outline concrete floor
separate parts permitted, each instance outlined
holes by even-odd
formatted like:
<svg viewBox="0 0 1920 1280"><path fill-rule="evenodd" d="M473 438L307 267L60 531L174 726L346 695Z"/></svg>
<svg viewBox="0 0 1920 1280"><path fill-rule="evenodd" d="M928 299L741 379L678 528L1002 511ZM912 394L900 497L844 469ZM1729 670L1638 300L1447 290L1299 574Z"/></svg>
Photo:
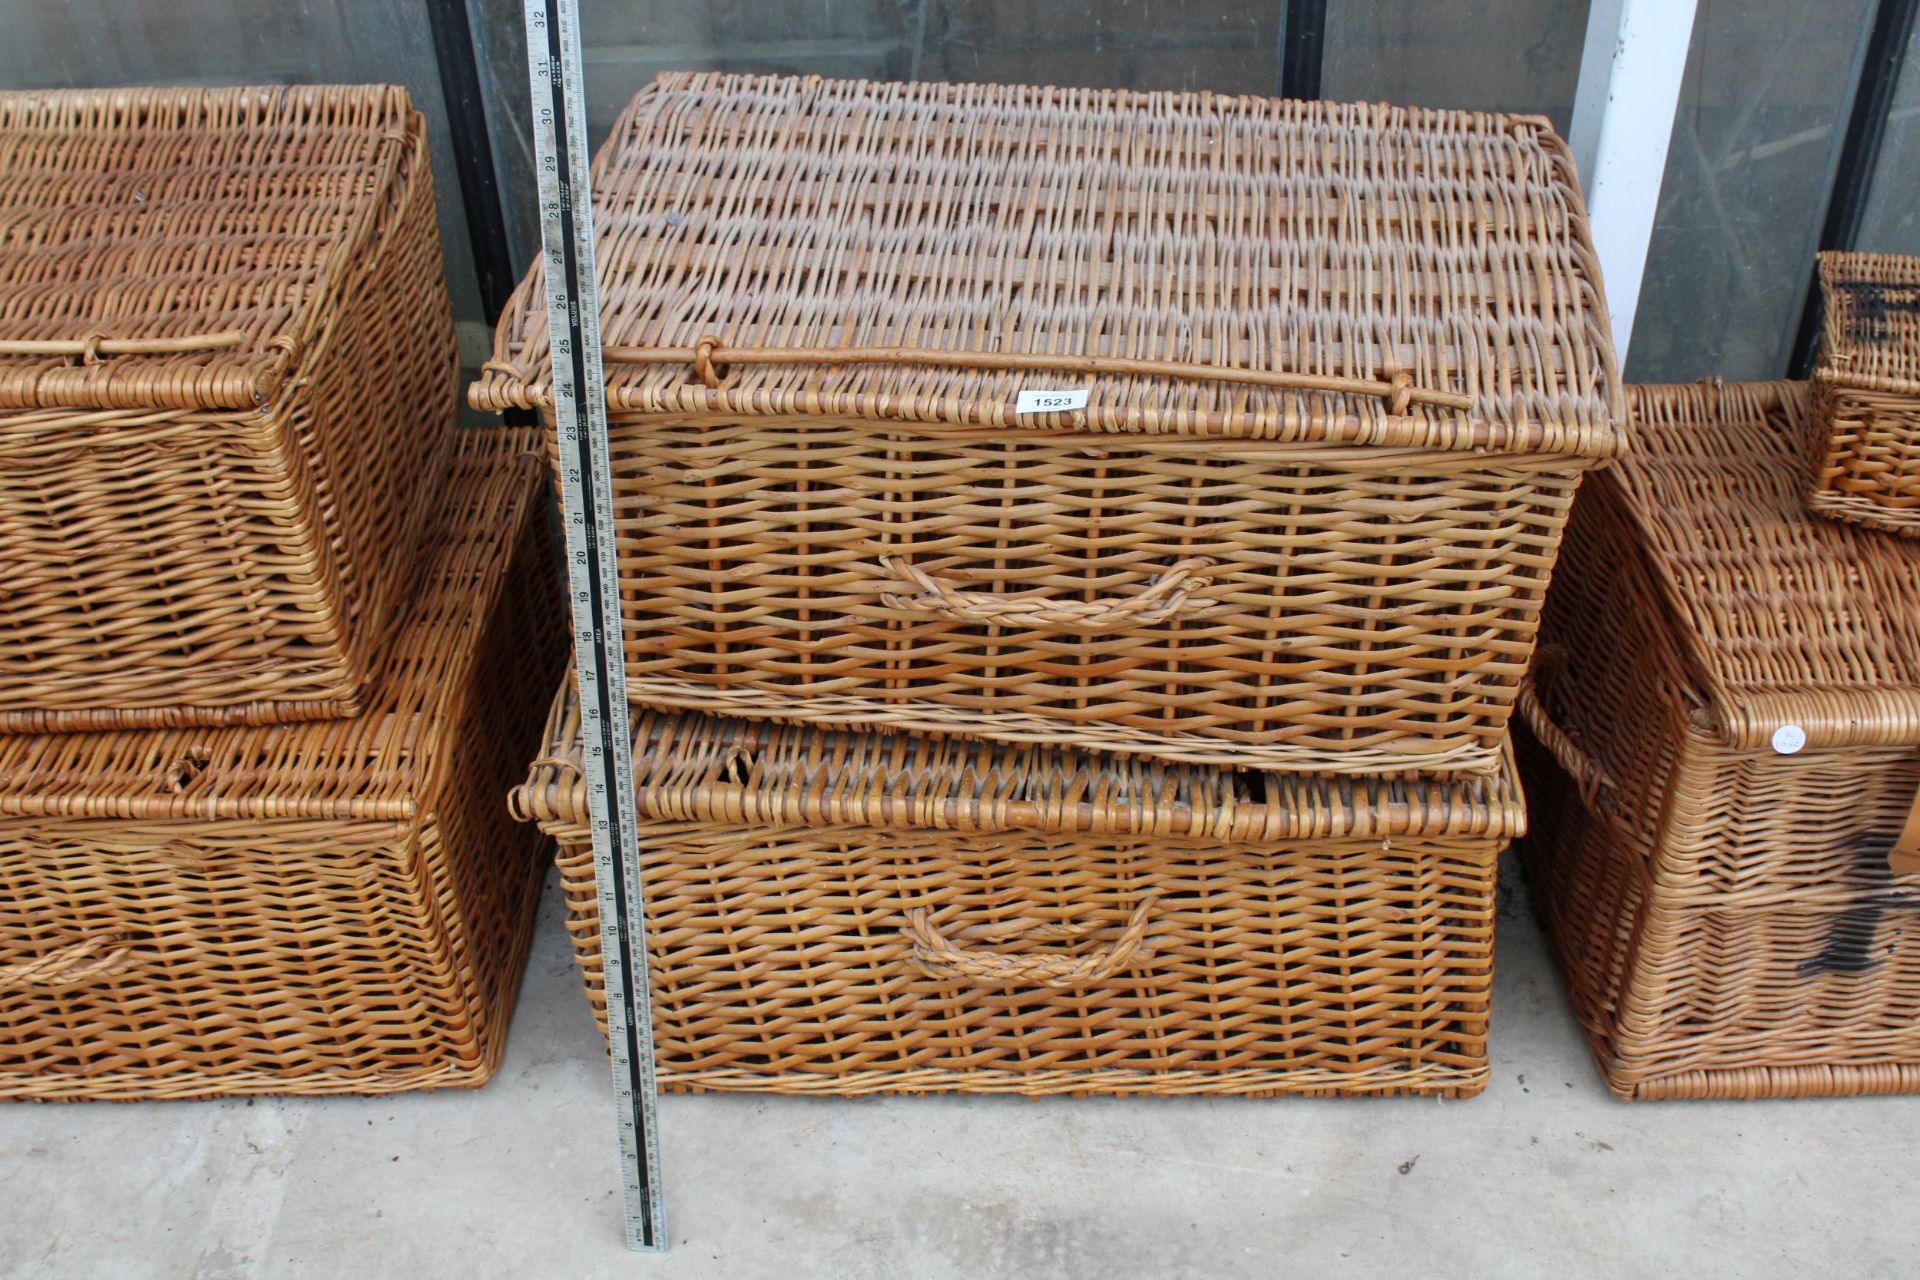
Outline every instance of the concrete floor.
<svg viewBox="0 0 1920 1280"><path fill-rule="evenodd" d="M1611 1099L1592 1070L1531 916L1510 896L1500 926L1494 1084L1477 1101L1353 1101L664 1098L662 1108L674 1250L662 1258L628 1254L619 1245L605 1064L576 987L551 892L504 1070L487 1090L382 1099L0 1108L0 1275L11 1277L317 1277L563 1276L916 1278L965 1277L1342 1277L1905 1276L1920 1274L1920 1221L1910 1203L1920 1165L1920 1099L1625 1106Z"/></svg>

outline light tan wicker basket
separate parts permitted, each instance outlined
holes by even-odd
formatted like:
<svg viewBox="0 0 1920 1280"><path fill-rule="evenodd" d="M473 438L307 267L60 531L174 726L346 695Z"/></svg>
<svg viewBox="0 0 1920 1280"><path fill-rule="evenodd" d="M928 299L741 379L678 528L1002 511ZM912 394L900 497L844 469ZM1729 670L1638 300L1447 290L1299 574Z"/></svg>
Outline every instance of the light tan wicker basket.
<svg viewBox="0 0 1920 1280"><path fill-rule="evenodd" d="M1317 780L952 740L927 740L663 713L637 721L636 766L659 1069L668 1088L840 1094L881 1092L1473 1094L1484 1087L1496 858L1524 821L1512 772L1454 783ZM556 836L575 952L604 1031L603 976L575 702L564 687L549 722L549 749L513 796L513 809Z"/></svg>
<svg viewBox="0 0 1920 1280"><path fill-rule="evenodd" d="M1582 471L1615 453L1618 394L1595 264L1568 154L1544 120L1194 95L674 75L641 92L613 131L594 168L629 690L643 704L838 726L948 733L1294 771L1495 771L1567 509ZM505 313L475 405L547 407L550 367L537 266ZM1021 413L1027 392L1083 391L1083 409Z"/></svg>
<svg viewBox="0 0 1920 1280"><path fill-rule="evenodd" d="M545 865L539 834L510 822L499 800L538 743L544 697L561 675L564 643L552 620L560 605L544 518L536 431L462 431L454 484L429 576L388 648L362 718L317 724L0 737L0 1096L55 1100L380 1092L484 1083L499 1063Z"/></svg>
<svg viewBox="0 0 1920 1280"><path fill-rule="evenodd" d="M1920 1088L1920 877L1900 849L1920 787L1920 545L1807 516L1803 504L1811 417L1804 383L1633 388L1631 459L1582 491L1546 616L1538 698L1522 700L1535 735L1519 734L1535 833L1522 852L1577 1009L1610 1087L1628 1099L1897 1092Z"/></svg>
<svg viewBox="0 0 1920 1280"><path fill-rule="evenodd" d="M1920 536L1920 259L1902 256L1829 252L1818 255L1819 284L1824 294L1822 344L1815 370L1817 429L1810 505L1817 513L1908 536Z"/></svg>
<svg viewBox="0 0 1920 1280"><path fill-rule="evenodd" d="M424 561L417 544L442 484L456 401L456 363L423 124L400 88L373 86L0 93L0 731L33 732L316 719L353 714Z"/></svg>

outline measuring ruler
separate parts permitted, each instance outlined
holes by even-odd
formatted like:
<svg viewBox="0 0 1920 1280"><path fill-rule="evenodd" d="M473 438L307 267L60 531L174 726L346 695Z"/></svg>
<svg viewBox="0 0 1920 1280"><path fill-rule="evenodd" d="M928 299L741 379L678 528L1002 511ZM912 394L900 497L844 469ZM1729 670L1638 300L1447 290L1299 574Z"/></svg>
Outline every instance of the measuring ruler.
<svg viewBox="0 0 1920 1280"><path fill-rule="evenodd" d="M604 962L608 1029L617 1114L625 1232L629 1249L665 1250L666 1243L651 1008L642 890L639 876L630 725L621 630L582 72L576 0L524 0L551 359L551 405L555 424L580 712L583 769L587 789Z"/></svg>

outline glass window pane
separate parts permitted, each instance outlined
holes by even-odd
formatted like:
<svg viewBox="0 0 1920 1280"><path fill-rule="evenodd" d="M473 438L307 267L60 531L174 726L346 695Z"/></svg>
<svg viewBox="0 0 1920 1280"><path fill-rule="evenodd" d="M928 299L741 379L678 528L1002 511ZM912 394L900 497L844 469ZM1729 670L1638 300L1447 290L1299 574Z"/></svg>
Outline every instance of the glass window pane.
<svg viewBox="0 0 1920 1280"><path fill-rule="evenodd" d="M1072 0L1040 5L1028 0L913 0L913 10L926 16L916 67L918 78L954 81L1044 84L1153 90L1207 90L1229 94L1276 94L1281 0Z"/></svg>
<svg viewBox="0 0 1920 1280"><path fill-rule="evenodd" d="M635 93L658 74L672 70L718 70L863 78L897 79L906 76L911 9L889 0L627 0L621 3L593 3L581 5L582 39L590 133L596 144Z"/></svg>
<svg viewBox="0 0 1920 1280"><path fill-rule="evenodd" d="M1741 4L1700 4L1626 371L1634 381L1684 381L1717 374L1733 379L1778 378L1787 368L1871 13L1869 0L1746 0Z"/></svg>
<svg viewBox="0 0 1920 1280"><path fill-rule="evenodd" d="M1861 251L1920 255L1920 146L1920 27L1908 47L1900 73L1880 156L1870 188L1857 246Z"/></svg>
<svg viewBox="0 0 1920 1280"><path fill-rule="evenodd" d="M1588 0L1460 0L1442 5L1425 0L1330 0L1321 86L1326 97L1336 100L1388 101L1396 104L1548 115L1563 135L1569 122L1588 14Z"/></svg>

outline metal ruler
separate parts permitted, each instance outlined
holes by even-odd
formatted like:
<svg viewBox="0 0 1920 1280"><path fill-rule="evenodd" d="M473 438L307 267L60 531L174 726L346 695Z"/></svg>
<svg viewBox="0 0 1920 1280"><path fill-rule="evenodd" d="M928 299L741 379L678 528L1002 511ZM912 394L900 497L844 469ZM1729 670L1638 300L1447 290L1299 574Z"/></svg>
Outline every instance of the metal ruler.
<svg viewBox="0 0 1920 1280"><path fill-rule="evenodd" d="M551 385L580 709L582 763L588 796L605 973L607 1017L617 1114L625 1232L630 1249L666 1249L651 1006L642 892L639 874L630 723L622 645L582 71L576 0L524 0L552 372Z"/></svg>

